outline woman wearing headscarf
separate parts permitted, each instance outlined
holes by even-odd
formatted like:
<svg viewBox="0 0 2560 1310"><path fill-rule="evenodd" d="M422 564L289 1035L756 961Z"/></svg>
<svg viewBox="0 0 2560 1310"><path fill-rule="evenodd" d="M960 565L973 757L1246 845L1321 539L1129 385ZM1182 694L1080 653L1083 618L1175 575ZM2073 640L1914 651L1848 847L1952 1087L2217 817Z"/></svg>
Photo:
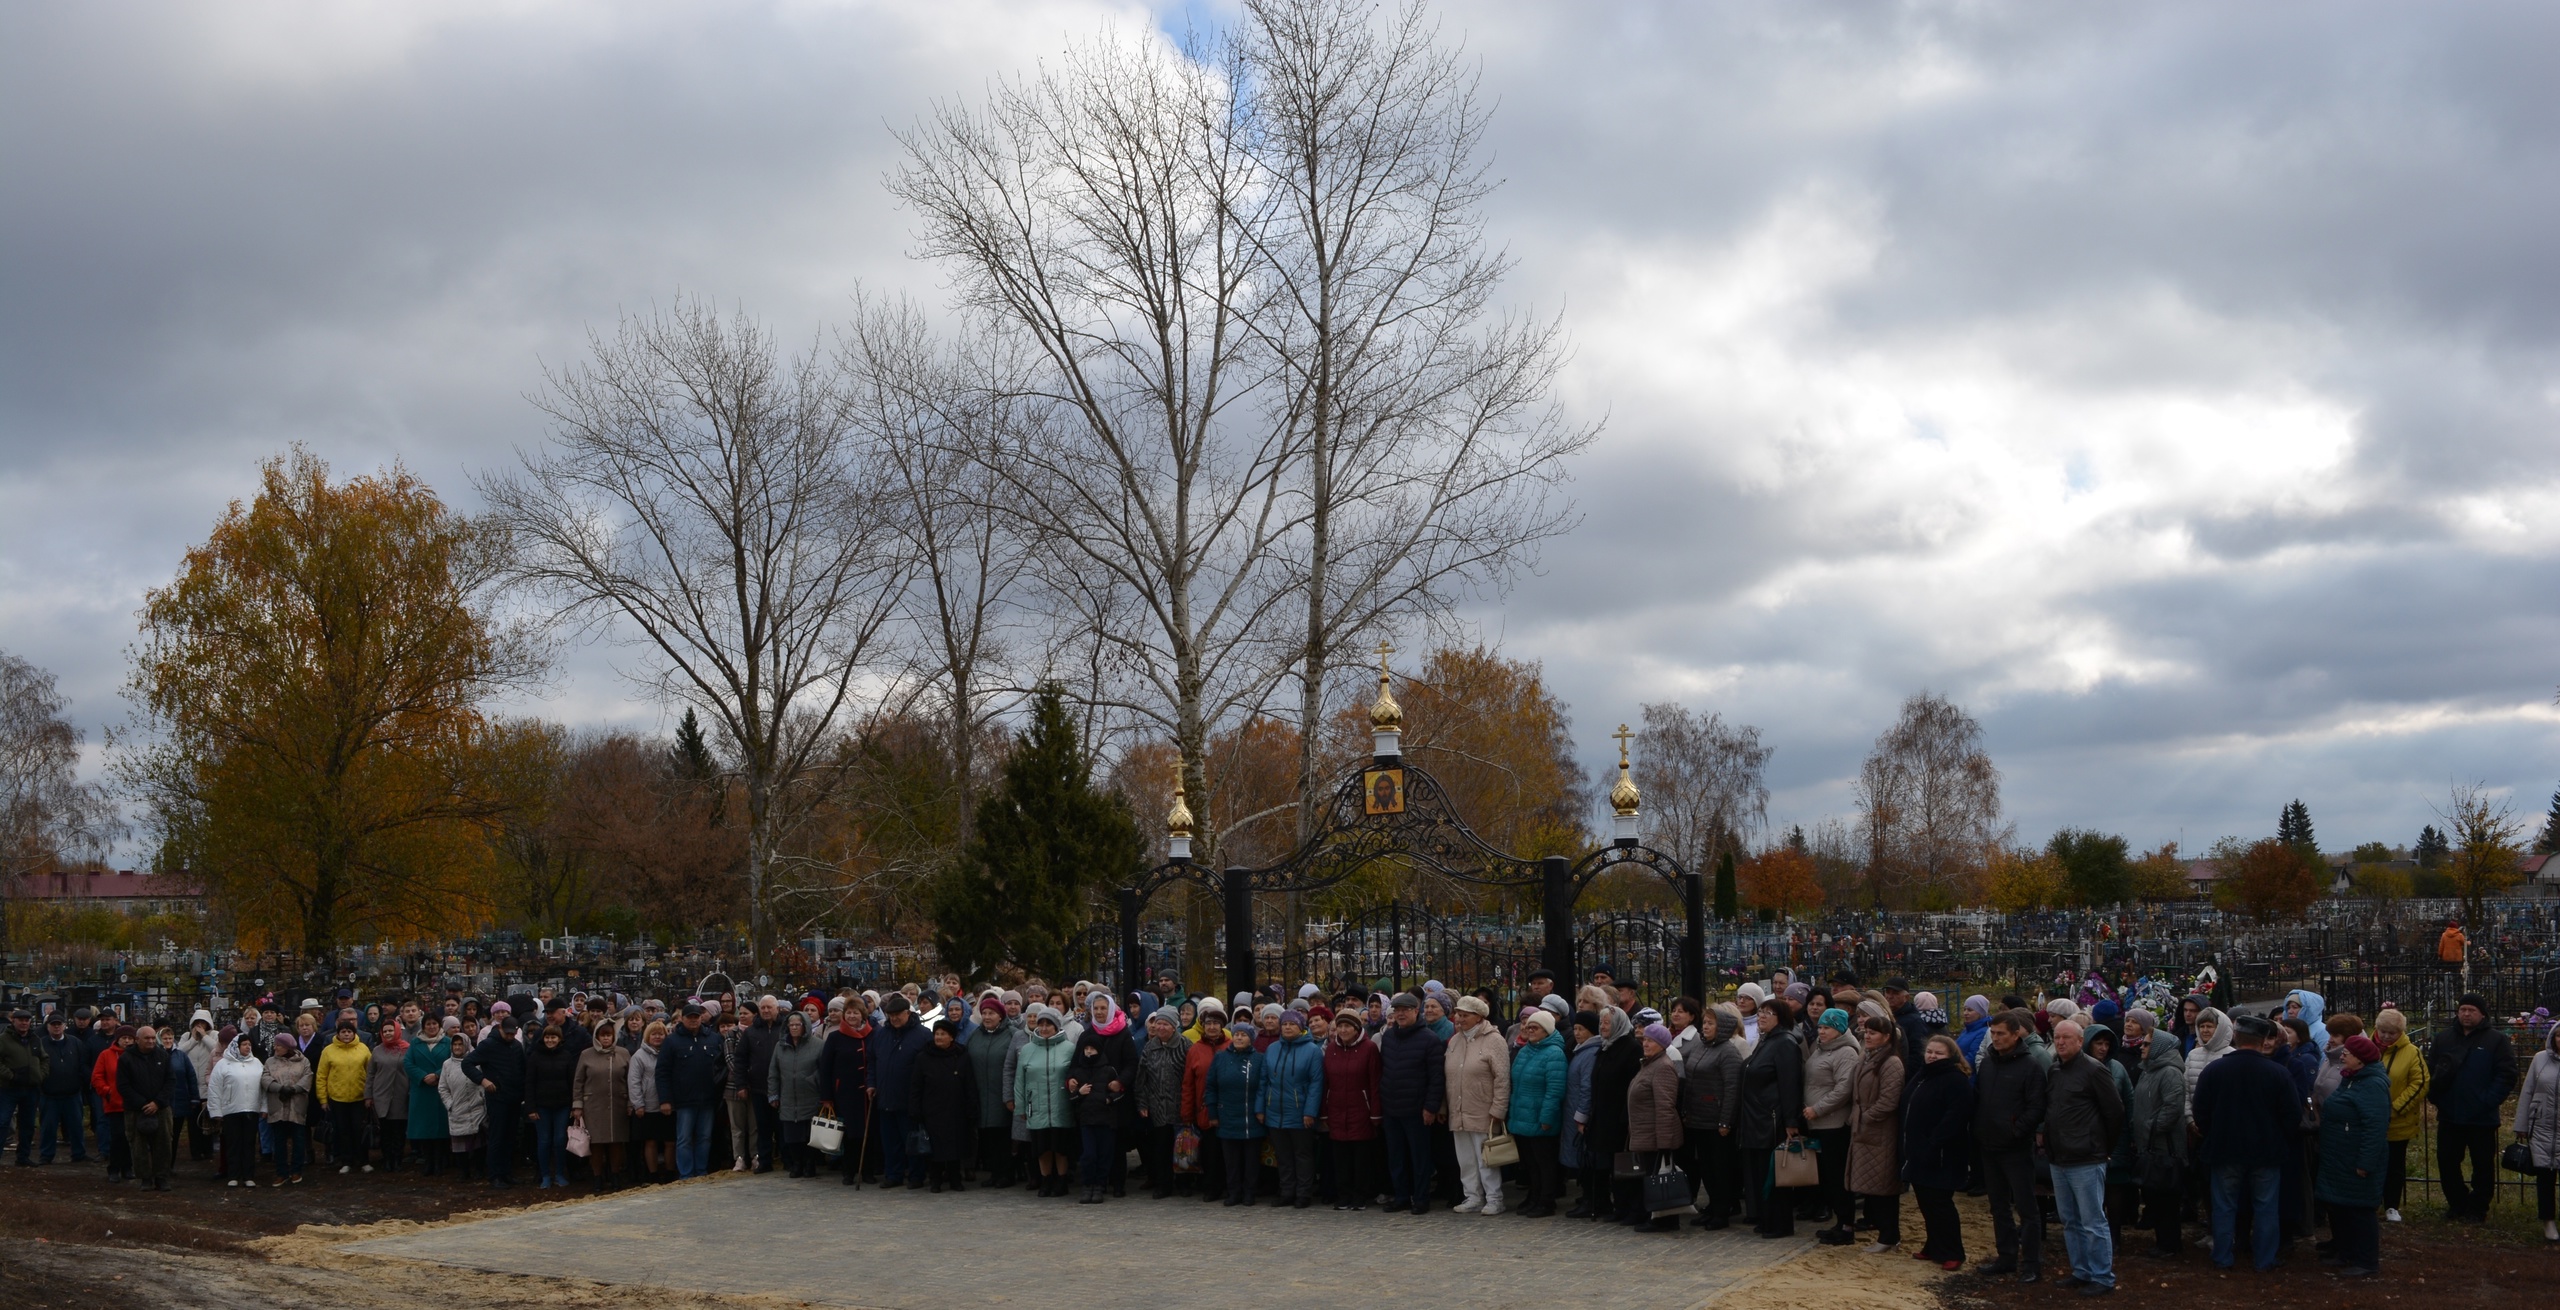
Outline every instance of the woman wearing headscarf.
<svg viewBox="0 0 2560 1310"><path fill-rule="evenodd" d="M2407 1037L2407 1018L2399 1009L2386 1008L2375 1016L2375 1032L2390 1085L2393 1114L2389 1133L2383 1219L2393 1223L2401 1222L2400 1208L2405 1188L2408 1145L2424 1126L2430 1075L2425 1057Z"/></svg>
<svg viewBox="0 0 2560 1310"><path fill-rule="evenodd" d="M1628 1149L1638 1155L1640 1172L1648 1176L1660 1170L1684 1146L1685 1136L1679 1110L1680 1081L1677 1068L1667 1055L1673 1036L1667 1026L1654 1022L1640 1033L1640 1065L1627 1093ZM1675 1232L1679 1226L1677 1214L1652 1218L1639 1201L1635 1211L1635 1222L1657 1232Z"/></svg>
<svg viewBox="0 0 2560 1310"><path fill-rule="evenodd" d="M1864 1201L1866 1222L1877 1229L1877 1241L1866 1249L1869 1254L1881 1254L1900 1245L1899 1198L1902 1185L1900 1144L1905 1077L1899 1028L1888 1019L1868 1017L1856 1027L1862 1052L1852 1083L1846 1191ZM1836 1226L1843 1244L1852 1239L1855 1224L1844 1211Z"/></svg>
<svg viewBox="0 0 2560 1310"><path fill-rule="evenodd" d="M2192 1120L2194 1092L2202 1073L2211 1063L2228 1055L2232 1048L2233 1034L2232 1025L2227 1015L2219 1008L2207 1007L2199 1012L2195 1024L2195 1042L2185 1058L2187 1116Z"/></svg>
<svg viewBox="0 0 2560 1310"><path fill-rule="evenodd" d="M1585 1197L1607 1196L1606 1211L1595 1205L1593 1218L1604 1212L1618 1221L1632 1223L1642 1217L1636 1209L1640 1193L1635 1181L1615 1179L1613 1171L1617 1153L1628 1150L1627 1093L1642 1065L1641 1045L1626 1011L1613 1005L1599 1012L1602 1025L1592 1076L1591 1093L1583 1135L1583 1168Z"/></svg>
<svg viewBox="0 0 2560 1310"><path fill-rule="evenodd" d="M958 1040L960 1025L948 1022L936 1026L929 1045L916 1057L911 1075L911 1099L917 1123L927 1132L930 1148L930 1187L933 1192L966 1190L961 1171L976 1149L980 1100L976 1083L976 1064ZM813 1060L810 1087L814 1101L816 1082ZM816 1176L813 1159L806 1176ZM799 1129L805 1141L805 1120Z"/></svg>
<svg viewBox="0 0 2560 1310"><path fill-rule="evenodd" d="M1062 1030L1058 1013L1046 1005L1033 1003L1026 1011L1032 1038L1016 1053L1014 1080L1008 1105L1024 1124L1033 1146L1040 1196L1064 1196L1069 1185L1067 1170L1076 1153L1077 1128L1073 1104L1067 1092L1067 1073L1075 1051Z"/></svg>
<svg viewBox="0 0 2560 1310"><path fill-rule="evenodd" d="M1744 1066L1741 1079L1741 1109L1737 1124L1737 1140L1745 1158L1746 1208L1757 1202L1756 1231L1766 1238L1792 1237L1798 1189L1774 1186L1774 1153L1804 1133L1804 1062L1792 1030L1793 1015L1787 1002L1779 998L1761 1006L1761 1039Z"/></svg>
<svg viewBox="0 0 2560 1310"><path fill-rule="evenodd" d="M588 1136L593 1190L600 1193L611 1184L618 1185L627 1168L624 1145L633 1136L629 1096L632 1053L621 1046L618 1026L609 1020L597 1023L592 1043L578 1054L573 1082L572 1121L584 1127Z"/></svg>
<svg viewBox="0 0 2560 1310"><path fill-rule="evenodd" d="M1144 1028L1148 1039L1139 1051L1136 1091L1137 1112L1140 1120L1140 1152L1154 1198L1163 1200L1174 1195L1174 1142L1182 1124L1183 1084L1192 1043L1179 1033L1180 1016L1174 1008L1160 1005L1148 1017Z"/></svg>
<svg viewBox="0 0 2560 1310"><path fill-rule="evenodd" d="M1815 1044L1806 1057L1801 1123L1814 1142L1817 1155L1820 1203L1833 1227L1817 1233L1818 1240L1829 1245L1846 1245L1852 1240L1853 1220L1847 1182L1851 1103L1863 1048L1849 1037L1848 1012L1834 1008L1823 1011L1817 1020Z"/></svg>
<svg viewBox="0 0 2560 1310"><path fill-rule="evenodd" d="M467 1156L481 1149L486 1116L486 1092L464 1067L472 1046L468 1034L451 1038L447 1059L437 1074L436 1091L444 1106L447 1126L448 1155Z"/></svg>
<svg viewBox="0 0 2560 1310"><path fill-rule="evenodd" d="M1135 1100L1128 1092L1134 1087L1138 1050L1130 1018L1106 989L1093 988L1088 995L1084 1012L1089 1019L1084 1033L1074 1039L1080 1051L1092 1039L1101 1059L1116 1073L1119 1090L1111 1092L1106 1079L1102 1085L1112 1114L1109 1124L1113 1139L1101 1145L1109 1195L1125 1197L1126 1149L1138 1130ZM1080 1109L1079 1126L1089 1126Z"/></svg>
<svg viewBox="0 0 2560 1310"><path fill-rule="evenodd" d="M309 1152L309 1121L313 1084L312 1065L301 1054L299 1038L279 1031L271 1042L272 1053L264 1063L261 1075L264 1112L272 1144L272 1160L278 1184L301 1183Z"/></svg>
<svg viewBox="0 0 2560 1310"><path fill-rule="evenodd" d="M847 1003L820 1044L817 1074L820 1111L840 1121L844 1134L840 1171L842 1185L856 1186L867 1171L880 1163L873 1137L877 1124L873 1110L874 1090L871 1083L872 1027L869 1004L858 1000Z"/></svg>
<svg viewBox="0 0 2560 1310"><path fill-rule="evenodd" d="M1739 1170L1732 1133L1740 1111L1739 1090L1744 1054L1737 1035L1742 1022L1733 1005L1718 1005L1702 1016L1696 1034L1680 1057L1681 1105L1687 1161L1698 1193L1699 1213L1694 1222L1701 1229L1720 1230L1726 1227L1738 1201Z"/></svg>
<svg viewBox="0 0 2560 1310"><path fill-rule="evenodd" d="M384 1170L395 1171L399 1168L408 1136L409 1096L410 1083L405 1058L411 1044L397 1013L384 1017L376 1033L376 1042L367 1074L367 1096L376 1125Z"/></svg>
<svg viewBox="0 0 2560 1310"><path fill-rule="evenodd" d="M1968 1064L1978 1063L1980 1047L1987 1037L1990 1022L1991 1004L1986 996L1977 994L1967 996L1962 1003L1963 1024L1957 1038L1958 1045Z"/></svg>
<svg viewBox="0 0 2560 1310"><path fill-rule="evenodd" d="M1600 1046L1599 1033L1603 1022L1596 1011L1582 1010L1572 1015L1565 1082L1564 1119L1558 1143L1558 1167L1580 1180L1580 1197L1575 1207L1567 1212L1566 1218L1595 1218L1606 1208L1601 1200L1607 1179L1607 1169L1600 1170L1597 1183L1588 1167L1592 1154L1586 1132L1593 1092L1593 1083Z"/></svg>
<svg viewBox="0 0 2560 1310"><path fill-rule="evenodd" d="M221 1129L226 1186L254 1186L258 1130L265 1106L262 1065L253 1052L253 1034L244 1031L236 1036L214 1065L214 1075L207 1089L208 1112Z"/></svg>

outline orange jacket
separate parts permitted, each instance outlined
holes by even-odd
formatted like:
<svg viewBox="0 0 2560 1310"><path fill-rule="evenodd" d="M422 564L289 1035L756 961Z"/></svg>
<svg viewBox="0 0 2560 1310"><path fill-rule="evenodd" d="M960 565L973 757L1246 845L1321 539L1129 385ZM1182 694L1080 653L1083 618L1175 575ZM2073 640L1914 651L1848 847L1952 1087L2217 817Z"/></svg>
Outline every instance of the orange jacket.
<svg viewBox="0 0 2560 1310"><path fill-rule="evenodd" d="M2441 962L2459 964L2465 959L2468 937L2458 925L2447 928L2439 937L2439 957Z"/></svg>
<svg viewBox="0 0 2560 1310"><path fill-rule="evenodd" d="M1211 1066L1219 1051L1225 1049L1226 1043L1222 1040L1214 1044L1203 1040L1192 1042L1186 1053L1181 1099L1181 1118L1184 1123L1196 1128L1201 1126L1203 1088Z"/></svg>
<svg viewBox="0 0 2560 1310"><path fill-rule="evenodd" d="M112 1114L122 1114L124 1107L118 1087L117 1068L121 1047L111 1043L95 1062L91 1077L91 1089L101 1097L104 1112Z"/></svg>

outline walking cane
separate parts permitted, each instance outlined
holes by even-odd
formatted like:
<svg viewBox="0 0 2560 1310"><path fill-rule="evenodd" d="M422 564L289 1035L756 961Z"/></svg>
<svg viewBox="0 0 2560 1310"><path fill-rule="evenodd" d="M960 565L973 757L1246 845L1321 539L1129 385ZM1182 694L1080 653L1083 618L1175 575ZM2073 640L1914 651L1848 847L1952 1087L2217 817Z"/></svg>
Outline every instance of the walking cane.
<svg viewBox="0 0 2560 1310"><path fill-rule="evenodd" d="M857 1149L857 1159L853 1185L857 1193L863 1188L862 1175L867 1162L868 1147L872 1128L870 1108L872 1089L865 1088L865 1112L860 1144Z"/></svg>

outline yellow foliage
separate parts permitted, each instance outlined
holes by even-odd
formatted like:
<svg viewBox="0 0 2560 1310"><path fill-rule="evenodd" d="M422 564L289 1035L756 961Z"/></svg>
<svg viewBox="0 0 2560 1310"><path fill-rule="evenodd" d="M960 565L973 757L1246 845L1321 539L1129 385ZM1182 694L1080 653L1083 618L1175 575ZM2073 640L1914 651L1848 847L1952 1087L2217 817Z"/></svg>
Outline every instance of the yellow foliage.
<svg viewBox="0 0 2560 1310"><path fill-rule="evenodd" d="M2066 896L2067 882L2060 862L2043 851L1994 848L1989 852L1982 877L1983 897L1990 906L2008 914L2048 909L2061 903Z"/></svg>

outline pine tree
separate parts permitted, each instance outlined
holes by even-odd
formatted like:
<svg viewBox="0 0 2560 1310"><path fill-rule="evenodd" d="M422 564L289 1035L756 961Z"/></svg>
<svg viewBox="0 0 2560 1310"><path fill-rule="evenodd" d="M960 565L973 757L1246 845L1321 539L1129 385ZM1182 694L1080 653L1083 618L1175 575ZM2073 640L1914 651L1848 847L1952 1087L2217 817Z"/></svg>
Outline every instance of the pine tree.
<svg viewBox="0 0 2560 1310"><path fill-rule="evenodd" d="M1720 854L1716 865L1713 898L1713 913L1719 921L1729 922L1735 919L1739 909L1736 863L1732 848L1728 845ZM1796 836L1802 836L1799 828Z"/></svg>
<svg viewBox="0 0 2560 1310"><path fill-rule="evenodd" d="M693 781L708 782L717 775L717 764L708 745L696 712L692 707L687 707L678 728L672 752L674 766L680 775Z"/></svg>
<svg viewBox="0 0 2560 1310"><path fill-rule="evenodd" d="M1091 921L1094 888L1119 884L1137 871L1144 849L1134 817L1121 796L1092 786L1092 761L1081 746L1061 689L1052 683L1038 690L1028 731L1006 761L998 787L977 805L975 835L956 864L937 880L932 895L935 946L943 962L973 979L983 979L1005 962L1055 979L1067 973L1069 950Z"/></svg>
<svg viewBox="0 0 2560 1310"><path fill-rule="evenodd" d="M2276 836L2278 840L2315 860L2319 853L2307 807L2298 797L2282 809Z"/></svg>
<svg viewBox="0 0 2560 1310"><path fill-rule="evenodd" d="M1802 828L1799 824L1792 826L1786 842L1788 847L1801 853L1809 853L1809 843Z"/></svg>
<svg viewBox="0 0 2560 1310"><path fill-rule="evenodd" d="M2534 852L2547 854L2560 853L2560 789L2556 789L2551 800L2545 823L2533 846Z"/></svg>
<svg viewBox="0 0 2560 1310"><path fill-rule="evenodd" d="M2422 828L2416 844L2415 856L2421 868L2435 868L2450 852L2450 841L2431 824Z"/></svg>

